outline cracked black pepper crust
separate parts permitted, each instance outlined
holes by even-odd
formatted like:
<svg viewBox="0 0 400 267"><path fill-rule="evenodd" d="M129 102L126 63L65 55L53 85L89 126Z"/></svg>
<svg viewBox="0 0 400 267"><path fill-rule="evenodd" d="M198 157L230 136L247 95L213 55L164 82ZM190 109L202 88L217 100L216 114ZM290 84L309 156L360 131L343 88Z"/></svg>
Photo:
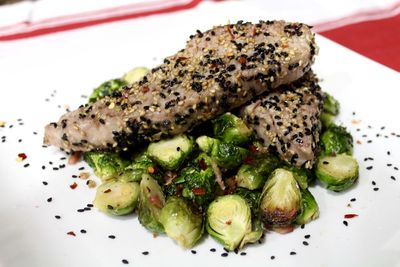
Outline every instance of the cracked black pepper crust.
<svg viewBox="0 0 400 267"><path fill-rule="evenodd" d="M199 31L187 42L186 47L174 55L166 58L163 64L153 69L140 81L92 104L87 104L72 112L63 115L58 122L46 125L44 143L56 146L65 150L86 151L97 149L124 150L141 143L157 140L167 136L172 136L189 130L193 127L222 113L242 105L261 93L296 80L309 70L317 50L314 40L314 35L307 25L299 23L289 23L282 21L261 21L256 24L239 22L239 23L216 27L203 33Z"/></svg>
<svg viewBox="0 0 400 267"><path fill-rule="evenodd" d="M251 127L264 142L265 146L274 146L282 158L293 165L300 166L305 165L306 168L310 168L314 165L315 156L321 128L320 121L320 115L323 104L323 100L320 86L319 86L317 77L310 71L303 76L303 77L289 85L283 85L273 92L261 97L257 100L242 109L242 117L248 126Z"/></svg>

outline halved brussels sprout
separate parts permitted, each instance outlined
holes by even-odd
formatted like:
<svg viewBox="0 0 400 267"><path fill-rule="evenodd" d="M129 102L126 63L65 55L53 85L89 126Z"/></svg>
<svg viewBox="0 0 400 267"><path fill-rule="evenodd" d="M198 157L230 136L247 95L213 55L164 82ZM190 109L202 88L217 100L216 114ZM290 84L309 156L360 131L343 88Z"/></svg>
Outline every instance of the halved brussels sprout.
<svg viewBox="0 0 400 267"><path fill-rule="evenodd" d="M201 237L203 233L202 215L199 213L195 213L189 206L182 198L174 197L169 197L165 205L161 210L160 219L159 219L162 224L167 235L178 243L181 247L186 248L191 248L198 242Z"/></svg>
<svg viewBox="0 0 400 267"><path fill-rule="evenodd" d="M216 198L210 205L207 210L207 217L206 230L211 236L223 245L226 249L231 250L241 247L246 243L258 241L262 234L262 229L260 235L260 229L258 228L252 231L251 213L250 208L246 201L240 195L227 195Z"/></svg>
<svg viewBox="0 0 400 267"><path fill-rule="evenodd" d="M125 171L125 167L129 165L129 161L123 158L116 153L106 152L98 152L94 151L92 152L86 152L83 154L84 160L88 163L90 167L92 167L95 174L97 176L103 181L119 178Z"/></svg>
<svg viewBox="0 0 400 267"><path fill-rule="evenodd" d="M126 81L122 79L113 79L103 83L99 86L93 90L92 94L89 97L89 103L93 103L102 98L106 96L112 95L113 92L116 91L120 90L123 86L127 85Z"/></svg>
<svg viewBox="0 0 400 267"><path fill-rule="evenodd" d="M188 157L192 151L193 147L193 142L192 138L185 135L180 135L172 138L153 143L150 144L147 151L149 156L165 169L170 170L175 170L179 168L182 164Z"/></svg>
<svg viewBox="0 0 400 267"><path fill-rule="evenodd" d="M248 128L242 120L236 116L229 112L228 112L213 120L213 128L214 136L224 142L236 145L243 145L249 142L252 132L252 130Z"/></svg>
<svg viewBox="0 0 400 267"><path fill-rule="evenodd" d="M325 112L333 115L337 115L339 112L340 106L339 102L335 99L329 94L325 92L323 94L324 101L323 108L324 113Z"/></svg>
<svg viewBox="0 0 400 267"><path fill-rule="evenodd" d="M326 185L327 189L339 192L347 189L352 186L357 179L359 174L359 169L358 162L353 157L346 154L340 154L333 156L323 156L319 158L316 167L316 175L318 179Z"/></svg>
<svg viewBox="0 0 400 267"><path fill-rule="evenodd" d="M218 165L219 166L226 169L231 169L236 167L240 165L243 161L243 159L248 155L248 150L231 144L225 143L213 138L205 136L201 136L196 139L196 143L199 145L199 149L211 156L212 159L215 160Z"/></svg>
<svg viewBox="0 0 400 267"><path fill-rule="evenodd" d="M97 188L97 190L94 202L94 206L104 213L112 215L124 215L132 212L136 207L138 202L139 196L139 184L134 182L133 183L129 183L118 181L109 181L104 183Z"/></svg>
<svg viewBox="0 0 400 267"><path fill-rule="evenodd" d="M353 138L351 134L347 132L346 128L332 124L321 136L321 145L323 152L323 154L328 155L333 155L338 154L345 153L352 156L353 144Z"/></svg>
<svg viewBox="0 0 400 267"><path fill-rule="evenodd" d="M300 209L301 192L294 176L293 172L282 168L277 168L271 175L264 186L260 201L260 212L264 223L271 226L283 226L290 225L296 217Z"/></svg>
<svg viewBox="0 0 400 267"><path fill-rule="evenodd" d="M149 71L149 69L145 67L136 67L129 71L122 77L125 82L129 84L132 84L141 80Z"/></svg>
<svg viewBox="0 0 400 267"><path fill-rule="evenodd" d="M280 164L280 160L276 156L270 155L266 155L266 156L255 158L247 164L243 164L239 169L236 178L237 186L245 188L252 190L262 188L265 182L268 177L276 167Z"/></svg>
<svg viewBox="0 0 400 267"><path fill-rule="evenodd" d="M305 224L315 219L319 216L319 208L317 203L314 197L308 189L304 190L302 190L301 195L302 196L300 206L301 206L300 211L300 212L297 217L295 222L300 225Z"/></svg>
<svg viewBox="0 0 400 267"><path fill-rule="evenodd" d="M160 222L160 215L161 211L165 204L165 198L162 191L161 187L158 185L157 181L147 174L144 174L140 183L140 199L138 209L138 217L141 224L146 228L152 232L157 233L163 233L164 231L163 225Z"/></svg>

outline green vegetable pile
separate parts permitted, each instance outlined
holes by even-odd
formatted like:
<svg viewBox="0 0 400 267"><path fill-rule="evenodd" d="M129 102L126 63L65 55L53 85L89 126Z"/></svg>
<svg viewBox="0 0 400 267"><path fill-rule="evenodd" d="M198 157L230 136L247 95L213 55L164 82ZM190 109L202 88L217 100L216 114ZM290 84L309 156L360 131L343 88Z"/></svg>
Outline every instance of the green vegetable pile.
<svg viewBox="0 0 400 267"><path fill-rule="evenodd" d="M318 158L313 170L298 169L280 160L277 155L260 148L252 132L241 119L231 113L225 113L211 122L210 131L205 134L184 134L152 143L133 153L118 154L110 152L84 152L84 159L92 167L95 174L104 182L98 187L94 203L99 210L110 215L125 215L136 211L140 222L146 229L155 234L165 234L174 240L183 248L191 248L207 233L229 250L241 249L245 244L256 242L261 239L266 229L273 229L279 232L292 230L295 225L305 224L318 217L319 213L318 204L308 188L317 179L330 190L341 191L351 187L358 178L358 162L352 157L353 143L352 136L342 127L334 124L333 119L339 112L339 103L332 97L325 93L325 103L321 120L323 127ZM93 101L139 79L146 72L142 67L124 75L131 80L123 78L109 81L96 88L89 101Z"/></svg>

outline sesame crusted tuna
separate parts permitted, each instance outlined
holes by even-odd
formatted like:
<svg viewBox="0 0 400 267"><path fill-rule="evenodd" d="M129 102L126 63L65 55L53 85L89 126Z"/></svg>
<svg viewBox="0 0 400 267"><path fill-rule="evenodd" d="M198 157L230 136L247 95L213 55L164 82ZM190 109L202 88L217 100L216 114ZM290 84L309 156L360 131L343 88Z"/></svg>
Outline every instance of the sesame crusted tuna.
<svg viewBox="0 0 400 267"><path fill-rule="evenodd" d="M308 26L300 23L287 23L283 21L261 21L256 24L239 22L235 24L216 27L203 33L199 31L187 41L186 48L165 59L163 64L153 69L140 81L92 104L87 104L74 111L63 115L57 123L46 125L44 142L67 150L86 151L97 149L120 149L124 150L144 142L152 141L186 132L202 122L209 120L224 112L240 106L261 93L296 80L309 70L316 52L316 47L313 34Z"/></svg>
<svg viewBox="0 0 400 267"><path fill-rule="evenodd" d="M282 86L276 91L260 98L242 109L242 116L247 125L254 129L256 133L264 142L265 146L274 146L282 159L290 163L299 167L305 165L306 168L311 168L315 159L315 152L319 139L320 128L321 128L319 119L323 103L321 91L316 77L311 71L301 78L289 85Z"/></svg>

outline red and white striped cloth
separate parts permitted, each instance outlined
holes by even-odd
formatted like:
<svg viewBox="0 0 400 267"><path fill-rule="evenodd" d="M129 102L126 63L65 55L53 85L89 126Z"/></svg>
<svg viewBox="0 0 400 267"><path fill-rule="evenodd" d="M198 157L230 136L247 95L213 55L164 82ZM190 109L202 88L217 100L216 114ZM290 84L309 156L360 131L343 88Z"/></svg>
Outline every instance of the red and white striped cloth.
<svg viewBox="0 0 400 267"><path fill-rule="evenodd" d="M203 0L137 0L133 2L126 0L110 1L56 1L42 0L35 2L25 2L11 6L0 7L0 41L12 41L35 37L42 35L71 30L75 30L86 27L119 21L138 18L151 15L158 15L196 8ZM318 13L318 6L313 6L314 10L306 14L305 22L314 25L314 30L323 35L343 45L391 68L400 71L400 1L381 6L365 7L355 5L353 14L324 21L312 16L312 12ZM264 6L265 1L250 1L252 5L263 8L271 14L271 8L270 4ZM288 5L278 3L275 7L283 14L288 11ZM295 14L300 6L294 6L291 14ZM224 1L215 1L214 5L224 5ZM307 1L302 1L302 5L307 6ZM233 1L229 1L231 5Z"/></svg>

